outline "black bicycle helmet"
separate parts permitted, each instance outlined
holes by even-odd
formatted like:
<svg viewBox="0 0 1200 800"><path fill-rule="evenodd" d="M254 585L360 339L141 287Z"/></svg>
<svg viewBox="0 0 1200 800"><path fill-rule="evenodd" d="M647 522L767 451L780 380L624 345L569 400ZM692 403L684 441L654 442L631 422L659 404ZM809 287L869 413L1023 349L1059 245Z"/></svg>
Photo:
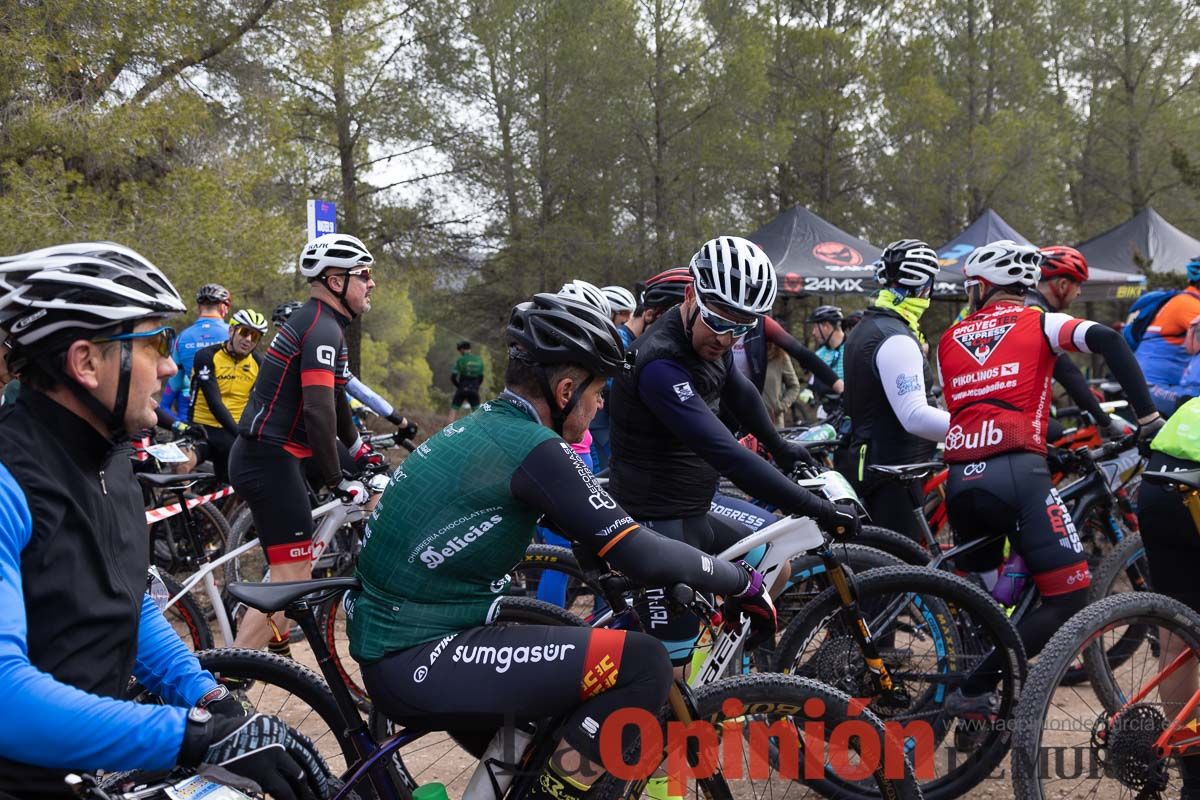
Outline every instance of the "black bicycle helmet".
<svg viewBox="0 0 1200 800"><path fill-rule="evenodd" d="M507 338L519 348L520 356L533 363L543 365L573 363L583 367L593 374L608 377L616 375L626 368L626 354L616 329L610 320L590 306L553 294L541 293L513 308L507 330Z"/></svg>
<svg viewBox="0 0 1200 800"><path fill-rule="evenodd" d="M807 323L820 323L824 322L839 323L845 318L840 307L831 305L823 305L818 307L807 317Z"/></svg>
<svg viewBox="0 0 1200 800"><path fill-rule="evenodd" d="M196 299L196 303L202 305L211 305L231 302L231 295L228 289L219 284L213 283L202 285L197 292Z"/></svg>
<svg viewBox="0 0 1200 800"><path fill-rule="evenodd" d="M471 349L471 345L470 341L466 340L461 340L456 344L456 349L460 350L467 349Z"/></svg>
<svg viewBox="0 0 1200 800"><path fill-rule="evenodd" d="M272 323L277 327L289 319L292 314L304 304L300 301L287 301L277 306L272 315Z"/></svg>
<svg viewBox="0 0 1200 800"><path fill-rule="evenodd" d="M683 302L685 294L686 287L692 284L693 278L689 269L685 267L668 269L646 280L641 303L643 307L655 309L668 308Z"/></svg>
<svg viewBox="0 0 1200 800"><path fill-rule="evenodd" d="M849 314L845 319L843 323L843 331L847 333L861 321L865 315L865 310L859 309Z"/></svg>

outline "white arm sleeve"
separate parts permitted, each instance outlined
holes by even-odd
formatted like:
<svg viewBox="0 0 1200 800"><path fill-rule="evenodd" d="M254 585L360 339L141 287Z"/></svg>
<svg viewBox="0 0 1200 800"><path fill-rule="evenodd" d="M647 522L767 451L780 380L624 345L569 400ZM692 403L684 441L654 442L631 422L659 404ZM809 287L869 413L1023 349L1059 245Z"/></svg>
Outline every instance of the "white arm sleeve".
<svg viewBox="0 0 1200 800"><path fill-rule="evenodd" d="M1097 323L1091 321L1078 319L1067 314L1055 312L1048 312L1042 315L1043 330L1050 347L1055 353L1074 352L1091 352L1085 341L1085 335L1088 329Z"/></svg>
<svg viewBox="0 0 1200 800"><path fill-rule="evenodd" d="M392 415L394 411L393 407L383 398L365 385L355 376L351 375L346 385L346 390L349 395L365 405L373 411L385 418Z"/></svg>
<svg viewBox="0 0 1200 800"><path fill-rule="evenodd" d="M906 431L922 438L939 442L944 439L949 425L950 416L947 411L928 405L926 401L926 387L924 381L924 361L919 345L910 336L896 335L884 341L876 351L875 360L885 394L897 418Z"/></svg>

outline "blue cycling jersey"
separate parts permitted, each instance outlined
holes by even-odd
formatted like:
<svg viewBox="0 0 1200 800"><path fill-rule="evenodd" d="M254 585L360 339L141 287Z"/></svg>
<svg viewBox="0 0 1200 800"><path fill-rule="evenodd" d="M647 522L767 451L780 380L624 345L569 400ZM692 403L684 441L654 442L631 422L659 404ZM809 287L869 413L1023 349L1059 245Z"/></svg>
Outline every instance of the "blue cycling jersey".
<svg viewBox="0 0 1200 800"><path fill-rule="evenodd" d="M164 410L175 413L176 408L181 416L185 416L190 404L190 380L195 356L200 350L213 344L224 342L228 339L228 324L222 319L214 317L202 317L180 333L176 341L173 358L180 369L166 384L160 405Z"/></svg>

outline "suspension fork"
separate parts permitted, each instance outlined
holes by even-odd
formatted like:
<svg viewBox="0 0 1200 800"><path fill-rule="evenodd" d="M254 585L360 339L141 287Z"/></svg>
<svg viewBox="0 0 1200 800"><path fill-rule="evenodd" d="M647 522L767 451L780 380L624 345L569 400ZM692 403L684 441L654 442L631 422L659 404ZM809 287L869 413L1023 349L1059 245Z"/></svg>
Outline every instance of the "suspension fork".
<svg viewBox="0 0 1200 800"><path fill-rule="evenodd" d="M895 684L883 660L858 603L859 598L854 582L827 543L816 553L824 564L827 576L837 592L841 605L839 615L851 633L863 656L877 693L892 693L895 689Z"/></svg>

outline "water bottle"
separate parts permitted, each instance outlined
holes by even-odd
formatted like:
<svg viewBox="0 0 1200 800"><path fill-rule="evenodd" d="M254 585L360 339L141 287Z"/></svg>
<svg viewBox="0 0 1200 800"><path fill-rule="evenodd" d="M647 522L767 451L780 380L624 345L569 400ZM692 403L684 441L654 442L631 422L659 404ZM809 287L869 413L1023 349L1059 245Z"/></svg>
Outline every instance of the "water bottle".
<svg viewBox="0 0 1200 800"><path fill-rule="evenodd" d="M505 795L516 774L503 766L519 764L527 747L534 737L534 732L519 726L505 726L500 728L486 749L463 795L461 800L497 800Z"/></svg>
<svg viewBox="0 0 1200 800"><path fill-rule="evenodd" d="M997 572L997 581L990 591L994 599L1003 606L1011 606L1015 604L1029 575L1028 569L1020 555L1014 552L1003 562Z"/></svg>

